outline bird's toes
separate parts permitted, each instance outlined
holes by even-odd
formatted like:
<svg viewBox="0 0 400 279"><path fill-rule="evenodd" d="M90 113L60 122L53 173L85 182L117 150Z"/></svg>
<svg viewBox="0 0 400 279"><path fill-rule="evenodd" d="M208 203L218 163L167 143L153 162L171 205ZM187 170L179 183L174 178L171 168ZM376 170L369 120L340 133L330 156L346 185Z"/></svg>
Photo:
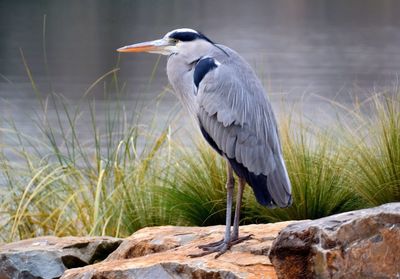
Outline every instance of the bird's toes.
<svg viewBox="0 0 400 279"><path fill-rule="evenodd" d="M224 240L225 239L221 239L221 240L214 242L202 245L199 245L198 248L204 250L210 250L208 249L213 248L222 244Z"/></svg>
<svg viewBox="0 0 400 279"><path fill-rule="evenodd" d="M252 234L250 234L245 236L233 238L234 239L230 242L231 246L242 242L250 239L255 235Z"/></svg>
<svg viewBox="0 0 400 279"><path fill-rule="evenodd" d="M214 258L216 259L222 255L226 252L228 251L232 244L230 243L224 243L218 253L216 254Z"/></svg>
<svg viewBox="0 0 400 279"><path fill-rule="evenodd" d="M196 246L200 249L205 250L207 251L223 244L224 243L224 239L221 239L221 240L202 245ZM245 236L240 237L232 235L231 238L230 244L233 245L237 244L250 239L253 235L254 234L250 234Z"/></svg>
<svg viewBox="0 0 400 279"><path fill-rule="evenodd" d="M213 253L217 252L215 258L219 257L228 251L231 247L232 246L245 241L251 239L253 235L251 234L245 236L239 237L232 237L232 240L228 242L225 242L224 239L220 240L221 241L214 242L207 244L198 246L201 250L202 248L203 252L196 254L189 254L188 256L192 258L205 256Z"/></svg>
<svg viewBox="0 0 400 279"><path fill-rule="evenodd" d="M217 256L215 258L219 257L221 255L227 251L229 249L230 245L229 243L225 243L224 241L220 241L220 243L221 244L217 245L214 243L210 243L215 245L214 246L202 245L204 246L208 246L202 248L203 252L197 254L193 254L187 255L192 258L196 257L200 257L213 253L218 252Z"/></svg>

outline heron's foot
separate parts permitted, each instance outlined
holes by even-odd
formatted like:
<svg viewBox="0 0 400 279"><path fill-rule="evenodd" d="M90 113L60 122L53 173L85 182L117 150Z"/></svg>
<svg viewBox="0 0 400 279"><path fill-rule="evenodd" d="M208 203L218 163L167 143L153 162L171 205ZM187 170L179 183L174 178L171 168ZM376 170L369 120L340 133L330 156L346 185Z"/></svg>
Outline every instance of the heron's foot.
<svg viewBox="0 0 400 279"><path fill-rule="evenodd" d="M227 242L223 239L219 241L210 243L208 244L198 246L198 248L202 249L204 251L198 254L190 254L189 257L200 257L213 253L217 252L215 258L217 258L223 254L231 248L232 246L247 240L251 239L252 235L252 234L240 237L232 237L231 241Z"/></svg>
<svg viewBox="0 0 400 279"><path fill-rule="evenodd" d="M192 258L196 257L200 257L204 256L217 252L215 258L217 258L229 250L232 245L231 243L227 243L223 241L223 242L218 245L216 245L212 247L207 248L207 250L203 248L203 252L197 254L193 254L187 255Z"/></svg>
<svg viewBox="0 0 400 279"><path fill-rule="evenodd" d="M250 239L253 235L251 233L250 235L242 236L243 237L233 236L232 234L231 238L231 242L230 240L231 245L234 245ZM203 250L208 250L211 248L221 245L224 241L224 239L221 239L221 240L203 245L200 245L197 247Z"/></svg>

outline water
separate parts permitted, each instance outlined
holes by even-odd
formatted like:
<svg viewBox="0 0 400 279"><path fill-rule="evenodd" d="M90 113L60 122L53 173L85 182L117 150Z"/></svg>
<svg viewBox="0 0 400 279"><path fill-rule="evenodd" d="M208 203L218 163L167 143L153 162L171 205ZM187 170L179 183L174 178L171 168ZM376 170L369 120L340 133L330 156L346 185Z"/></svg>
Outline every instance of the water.
<svg viewBox="0 0 400 279"><path fill-rule="evenodd" d="M190 27L200 30L216 42L228 45L243 55L256 70L266 87L276 110L283 97L290 103L306 97L305 106L306 113L317 113L328 110L323 98L333 99L348 104L354 97L365 98L372 91L395 83L400 69L400 2L395 0L377 1L372 0L346 1L317 0L249 1L210 0L202 1L145 1L107 0L99 1L11 1L1 0L0 5L0 112L0 117L12 117L21 129L32 134L37 132L30 117L39 107L21 58L21 49L40 90L45 93L52 90L67 97L74 107L88 86L103 74L114 68L118 59L115 49L126 44L159 38L172 29L182 27ZM126 83L126 106L134 110L138 103L147 105L151 114L152 100L168 85L164 70L166 59L162 58L151 82L151 74L159 56L147 54L123 54L119 66L119 79ZM162 100L159 110L161 115L166 114L177 101L171 94L167 94ZM91 93L101 104L105 104L102 83ZM98 108L99 120L102 110ZM50 106L50 119L53 112Z"/></svg>

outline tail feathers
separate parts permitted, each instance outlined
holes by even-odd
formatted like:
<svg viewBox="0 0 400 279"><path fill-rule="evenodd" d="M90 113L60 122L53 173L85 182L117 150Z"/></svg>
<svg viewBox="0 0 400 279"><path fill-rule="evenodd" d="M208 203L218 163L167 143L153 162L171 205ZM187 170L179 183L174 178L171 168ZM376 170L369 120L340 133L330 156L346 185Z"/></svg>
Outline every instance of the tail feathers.
<svg viewBox="0 0 400 279"><path fill-rule="evenodd" d="M292 203L291 186L284 162L281 156L277 162L277 167L268 176L261 174L257 175L251 172L245 167L234 159L229 159L231 166L238 176L244 178L248 184L252 187L255 196L259 204L272 208L277 207L289 207Z"/></svg>
<svg viewBox="0 0 400 279"><path fill-rule="evenodd" d="M272 199L277 206L282 207L287 207L292 204L291 185L285 165L282 157L281 156L277 162L275 170L271 172L268 176L268 180L266 186L267 184L268 191L271 195Z"/></svg>
<svg viewBox="0 0 400 279"><path fill-rule="evenodd" d="M267 176L260 174L261 175L256 175L250 172L249 171L248 178L246 178L247 183L252 187L252 188L257 201L262 205L271 208L275 208L277 205L275 201L273 199L269 189L268 190L267 181L268 181Z"/></svg>

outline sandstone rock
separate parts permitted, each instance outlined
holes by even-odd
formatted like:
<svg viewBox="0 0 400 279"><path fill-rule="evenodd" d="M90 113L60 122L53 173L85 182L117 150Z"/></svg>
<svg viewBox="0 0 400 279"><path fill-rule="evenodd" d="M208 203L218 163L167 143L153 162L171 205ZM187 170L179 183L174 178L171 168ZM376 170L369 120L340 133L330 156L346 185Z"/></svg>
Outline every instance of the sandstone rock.
<svg viewBox="0 0 400 279"><path fill-rule="evenodd" d="M271 249L270 258L276 269L278 277L283 279L310 278L378 278L383 279L388 278L400 278L400 203L391 203L379 207L340 214L312 221L307 221L291 224L280 232Z"/></svg>
<svg viewBox="0 0 400 279"><path fill-rule="evenodd" d="M66 269L71 268L80 267L103 260L113 251L118 247L122 240L120 239L108 237L68 237L60 238L52 236L48 236L25 240L0 246L0 279L30 278L41 279L39 278L48 279L58 278L63 274Z"/></svg>
<svg viewBox="0 0 400 279"><path fill-rule="evenodd" d="M118 279L131 278L150 279L179 278L276 278L275 271L267 256L272 241L279 231L291 222L283 222L274 224L241 226L240 231L241 235L253 234L253 238L235 246L229 251L217 259L214 259L215 254L197 258L191 258L187 255L199 253L198 245L220 240L223 236L224 226L200 227L159 227L147 228L140 230L127 239L103 262L86 267L67 270L62 278L66 279L89 278L105 279L120 278Z"/></svg>
<svg viewBox="0 0 400 279"><path fill-rule="evenodd" d="M19 278L59 278L63 272L62 279L78 279L173 278L287 278L293 279L300 278L400 278L400 202L374 208L344 213L312 221L283 222L273 224L244 226L240 228L241 235L252 234L253 238L234 247L216 260L214 254L192 259L188 255L201 252L196 246L221 239L224 232L224 226L203 227L156 227L142 229L125 240L99 237L89 238L68 238L45 237L17 242L0 247L0 279ZM268 254L275 267L276 273L268 258Z"/></svg>

